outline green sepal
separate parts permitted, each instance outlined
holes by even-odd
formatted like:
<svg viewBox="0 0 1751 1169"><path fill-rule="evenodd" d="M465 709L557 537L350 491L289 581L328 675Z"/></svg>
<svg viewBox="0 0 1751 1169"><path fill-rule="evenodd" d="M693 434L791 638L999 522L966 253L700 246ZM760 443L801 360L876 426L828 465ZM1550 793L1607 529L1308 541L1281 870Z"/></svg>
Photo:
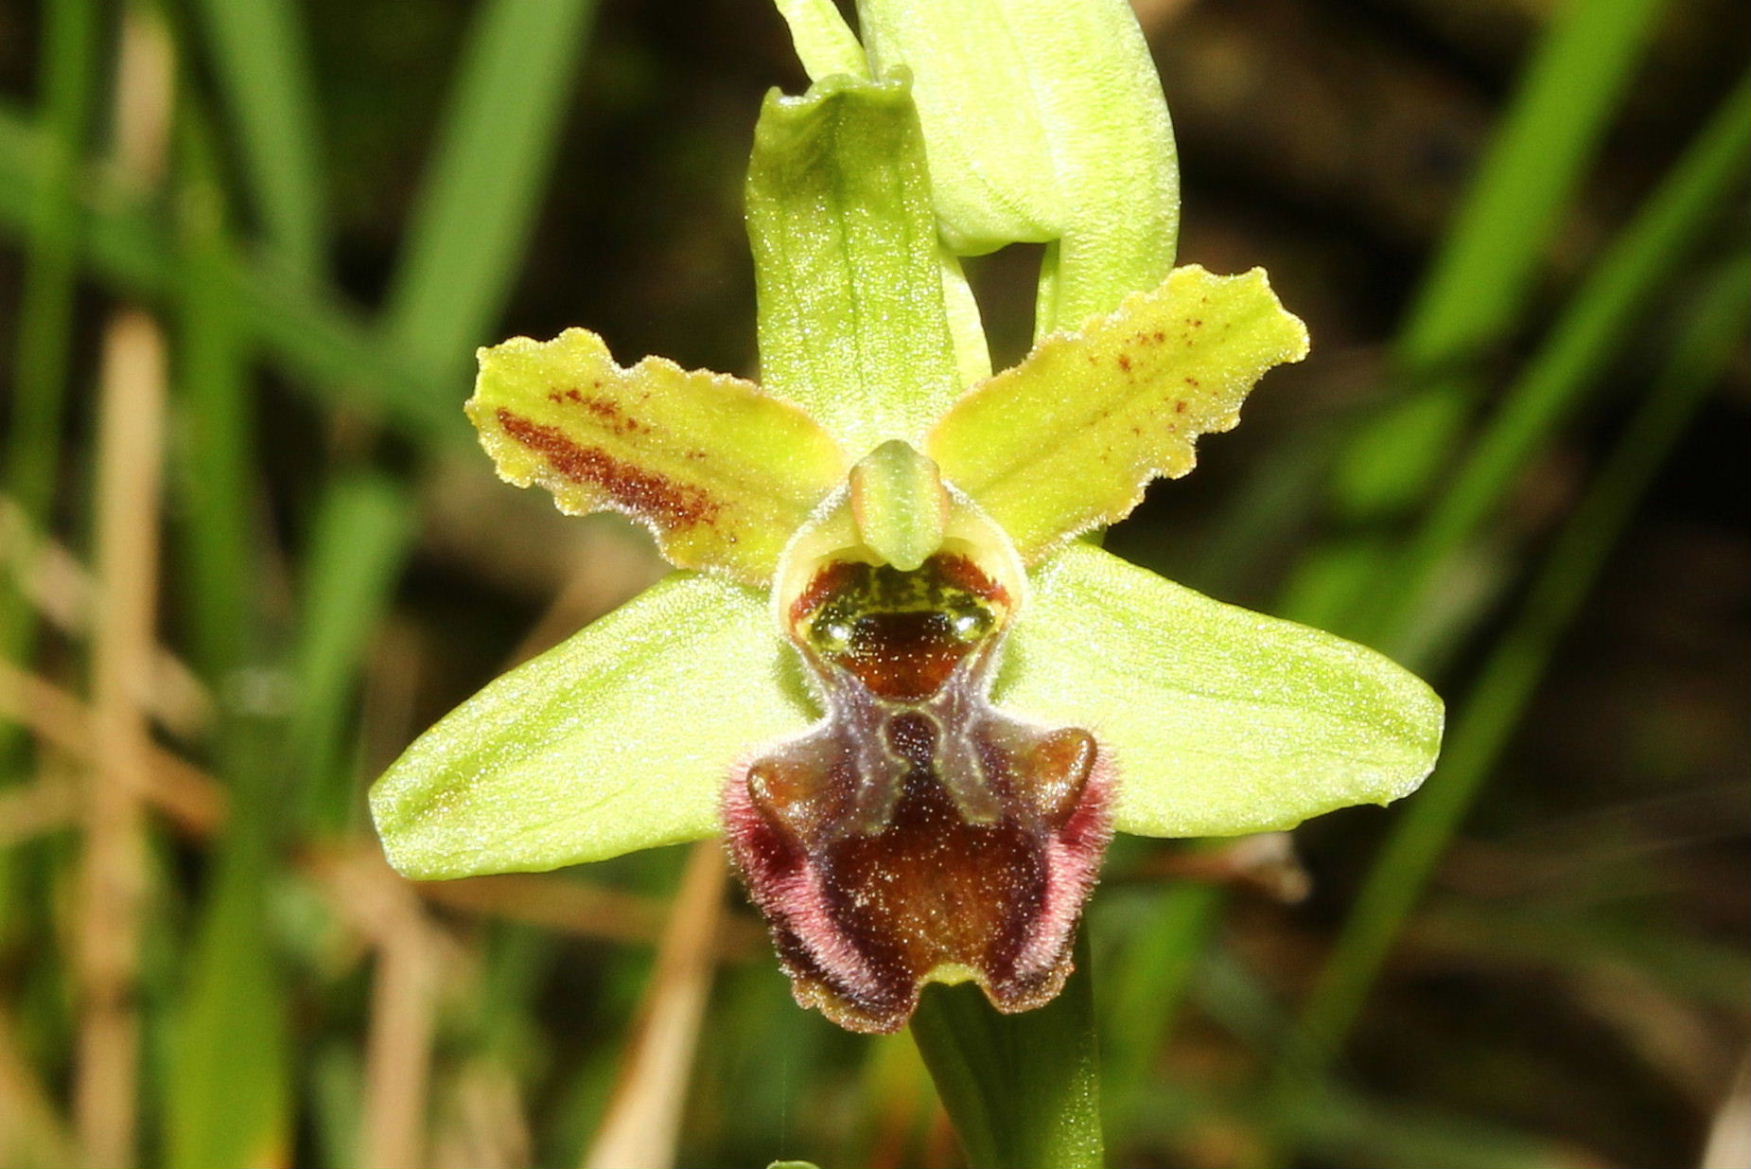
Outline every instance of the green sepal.
<svg viewBox="0 0 1751 1169"><path fill-rule="evenodd" d="M802 405L833 434L853 462L889 438L920 444L924 430L957 396L962 382L945 311L943 281L921 133L904 75L869 82L837 75L817 83L802 98L769 94L757 125L747 188L747 215L757 283L762 382L771 392Z"/></svg>
<svg viewBox="0 0 1751 1169"><path fill-rule="evenodd" d="M1385 804L1414 790L1433 767L1443 731L1443 703L1421 680L1380 654L1324 632L1215 601L1088 545L1074 544L1034 574L1032 595L1012 634L994 697L1003 708L1052 724L1088 728L1117 765L1118 785L1117 830L1162 837L1223 836L1291 828L1305 819L1351 804Z"/></svg>
<svg viewBox="0 0 1751 1169"><path fill-rule="evenodd" d="M686 371L664 358L648 357L628 369L617 366L600 336L574 327L548 343L519 337L479 352L480 374L466 410L503 478L522 487L537 483L552 492L560 509L574 515L609 509L628 514L651 528L665 557L678 567L719 569L755 585L769 580L787 539L843 477L847 464L831 437L796 405L767 395L750 382L704 371Z"/></svg>
<svg viewBox="0 0 1751 1169"><path fill-rule="evenodd" d="M510 871L538 871L709 836L719 832L719 797L736 764L767 741L803 730L813 719L793 655L779 641L764 594L715 577L678 572L549 651L494 681L420 737L374 785L369 802L386 855L397 870L414 879L441 879Z"/></svg>
<svg viewBox="0 0 1751 1169"><path fill-rule="evenodd" d="M1178 223L1177 161L1167 109L1147 45L1128 0L957 0L953 3L921 3L916 0L859 0L857 7L867 55L877 73L902 65L912 70L925 134L936 206L945 240L959 254L980 254L1017 241L1051 242L1036 319L1038 334L1070 327L1095 314L1110 312L1127 293L1159 284L1173 264Z"/></svg>
<svg viewBox="0 0 1751 1169"><path fill-rule="evenodd" d="M1160 287L1128 297L1115 313L1087 321L1079 332L1053 335L1040 342L1023 362L970 390L932 431L927 448L949 481L972 496L1007 532L1030 563L1073 534L1120 520L1140 502L1145 485L1158 474L1178 478L1195 464L1194 441L1200 434L1230 429L1237 422L1239 405L1261 375L1276 363L1301 360L1308 345L1305 326L1280 306L1261 268L1235 277L1214 276L1195 265L1176 269Z"/></svg>

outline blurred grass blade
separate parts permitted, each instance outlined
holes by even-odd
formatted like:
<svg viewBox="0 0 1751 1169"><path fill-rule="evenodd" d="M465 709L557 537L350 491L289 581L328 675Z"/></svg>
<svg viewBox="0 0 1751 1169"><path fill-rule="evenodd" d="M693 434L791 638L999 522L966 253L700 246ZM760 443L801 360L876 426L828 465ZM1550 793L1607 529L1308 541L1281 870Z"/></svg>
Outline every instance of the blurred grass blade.
<svg viewBox="0 0 1751 1169"><path fill-rule="evenodd" d="M504 307L557 144L562 115L596 10L595 0L496 0L476 18L431 170L427 176L383 321L398 355L439 381L456 370ZM293 746L310 779L307 809L321 829L335 830L344 825L353 806L350 778L340 760L351 681L412 537L414 503L388 480L362 478L331 487L311 555L298 670L300 700ZM455 400L425 388L432 410L459 418L465 382L459 378Z"/></svg>
<svg viewBox="0 0 1751 1169"><path fill-rule="evenodd" d="M344 829L354 809L357 794L343 756L356 677L384 614L415 529L414 505L408 494L393 482L374 474L358 473L340 477L326 490L305 555L300 624L293 665L296 697L290 749L294 775L303 777L305 810L319 832Z"/></svg>
<svg viewBox="0 0 1751 1169"><path fill-rule="evenodd" d="M1125 944L1122 963L1102 965L1109 973L1102 992L1102 1096L1110 1133L1123 1134L1148 1110L1155 1081L1152 1065L1171 1033L1196 970L1222 919L1227 891L1215 884L1182 883L1161 892L1153 901L1149 918Z"/></svg>
<svg viewBox="0 0 1751 1169"><path fill-rule="evenodd" d="M226 676L254 650L251 606L258 584L252 550L252 520L254 445L250 416L248 350L236 301L227 294L225 274L234 269L235 255L226 234L224 202L211 143L190 109L185 109L178 128L180 175L176 209L183 261L178 298L178 487L186 510L180 527L190 584L188 612L198 666L223 701Z"/></svg>
<svg viewBox="0 0 1751 1169"><path fill-rule="evenodd" d="M596 0L492 0L476 18L432 166L425 179L384 322L393 338L415 365L446 377L456 370L476 344L483 343L508 295L558 141L558 130L596 7Z"/></svg>
<svg viewBox="0 0 1751 1169"><path fill-rule="evenodd" d="M1393 571L1390 602L1371 601L1377 643L1391 652L1405 649L1407 637L1418 622L1432 578L1443 563L1473 537L1506 496L1524 468L1610 364L1637 336L1637 318L1649 311L1657 295L1677 281L1679 270L1729 203L1742 196L1751 165L1751 81L1740 83L1660 186L1593 269L1485 431L1471 447L1454 479L1441 492Z"/></svg>
<svg viewBox="0 0 1751 1169"><path fill-rule="evenodd" d="M67 0L46 6L43 28L40 129L31 144L36 182L15 200L26 243L25 274L16 324L13 392L5 452L5 487L32 528L41 529L49 507L59 463L78 266L81 209L76 192L100 84L98 71L104 7L90 0ZM29 656L33 626L32 608L15 594L9 577L0 581L0 660L15 661ZM10 740L10 732L0 731L0 748Z"/></svg>
<svg viewBox="0 0 1751 1169"><path fill-rule="evenodd" d="M1549 242L1629 88L1666 0L1570 0L1558 7L1549 31L1519 80L1517 90L1439 253L1408 313L1395 350L1399 364L1412 373L1451 366L1500 341L1521 321Z"/></svg>
<svg viewBox="0 0 1751 1169"><path fill-rule="evenodd" d="M237 262L213 269L219 292L233 300L249 334L302 389L315 391L320 399L375 413L414 439L428 445L462 439L469 431L455 404L432 393L433 379L390 347L332 290L311 288L270 266ZM180 261L175 245L140 198L129 195L101 171L84 171L81 184L89 217L80 240L91 275L128 295L159 302L171 300L178 290L175 274ZM27 230L32 203L42 186L43 131L0 104L0 230Z"/></svg>
<svg viewBox="0 0 1751 1169"><path fill-rule="evenodd" d="M1554 1137L1509 1126L1478 1115L1399 1106L1345 1090L1329 1082L1285 1102L1280 1119L1314 1163L1339 1165L1374 1164L1440 1166L1444 1169L1563 1169L1584 1162L1589 1155Z"/></svg>
<svg viewBox="0 0 1751 1169"><path fill-rule="evenodd" d="M1474 362L1507 338L1527 305L1551 239L1584 176L1646 50L1664 0L1571 0L1556 17L1522 75L1509 107L1406 319L1395 346L1395 365L1406 392L1345 440L1331 469L1330 499L1348 523L1378 524L1415 505L1443 467L1481 391ZM1287 584L1281 615L1344 633L1345 610L1366 596L1385 541L1368 533L1337 538L1305 555Z"/></svg>
<svg viewBox="0 0 1751 1169"><path fill-rule="evenodd" d="M210 56L221 85L234 138L242 156L243 174L267 237L269 254L292 275L311 280L323 270L325 245L323 177L319 157L317 119L300 13L291 0L199 0L198 8L211 47Z"/></svg>
<svg viewBox="0 0 1751 1169"><path fill-rule="evenodd" d="M1450 231L1403 325L1395 349L1396 365L1412 392L1356 435L1334 483L1345 514L1363 516L1409 505L1422 494L1451 448L1479 386L1467 380L1471 363L1505 339L1521 320L1551 239L1640 63L1665 0L1572 0L1561 9L1531 62Z"/></svg>
<svg viewBox="0 0 1751 1169"><path fill-rule="evenodd" d="M189 616L200 665L221 701L216 760L235 797L199 922L171 1042L172 1067L164 1096L166 1163L175 1169L284 1163L289 1138L291 1077L285 993L267 913L279 812L271 795L281 758L275 749L281 730L236 707L234 671L250 663L264 641L256 608L261 573L252 552L252 451L248 346L223 277L235 264L213 150L194 108L185 105L179 118L177 220L183 257L179 308L180 487L185 503L184 538L190 585Z"/></svg>
<svg viewBox="0 0 1751 1169"><path fill-rule="evenodd" d="M1668 364L1623 434L1572 520L1566 525L1540 571L1517 619L1489 658L1450 736L1441 762L1417 799L1410 802L1370 874L1302 1015L1300 1049L1314 1067L1340 1048L1394 939L1519 722L1562 635L1571 622L1657 470L1734 354L1743 347L1751 297L1751 261L1739 260L1724 266L1708 285L1695 313L1678 337Z"/></svg>
<svg viewBox="0 0 1751 1169"><path fill-rule="evenodd" d="M1013 1015L999 1014L974 984L927 986L909 1027L971 1164L984 1169L1098 1169L1104 1163L1089 950L1085 931L1076 941L1075 970L1060 995L1042 1008Z"/></svg>
<svg viewBox="0 0 1751 1169"><path fill-rule="evenodd" d="M282 816L268 781L278 776L280 727L234 716L223 733L218 760L239 794L224 837L217 847L216 871L195 937L170 1047L171 1073L164 1087L166 1162L172 1169L207 1169L213 1165L285 1165L289 1153L292 1063L287 1014L289 1001L277 953L269 901L275 869L274 830Z"/></svg>

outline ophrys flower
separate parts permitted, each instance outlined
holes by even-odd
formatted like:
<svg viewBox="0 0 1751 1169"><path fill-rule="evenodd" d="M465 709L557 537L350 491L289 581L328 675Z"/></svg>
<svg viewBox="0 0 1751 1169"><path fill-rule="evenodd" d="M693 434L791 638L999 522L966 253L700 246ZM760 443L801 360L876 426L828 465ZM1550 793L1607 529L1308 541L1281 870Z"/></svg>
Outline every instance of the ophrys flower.
<svg viewBox="0 0 1751 1169"><path fill-rule="evenodd" d="M557 867L724 830L802 1001L861 1031L902 1025L927 979L976 979L1001 1010L1038 1006L1063 984L1073 932L1111 830L1191 837L1280 829L1335 807L1402 796L1430 769L1440 734L1440 703L1420 682L1375 653L1328 635L1211 601L1073 538L1128 514L1151 478L1189 471L1198 435L1232 427L1245 394L1268 368L1306 353L1305 329L1279 305L1261 271L1227 278L1188 266L1075 331L1045 337L1018 366L966 388L947 313L919 129L904 80L840 80L767 104L750 179L750 219L760 280L763 386L650 358L623 369L587 331L484 349L471 415L505 479L549 488L564 511L619 510L647 524L678 573L547 654L498 680L417 741L373 790L373 810L391 861L420 878Z"/></svg>

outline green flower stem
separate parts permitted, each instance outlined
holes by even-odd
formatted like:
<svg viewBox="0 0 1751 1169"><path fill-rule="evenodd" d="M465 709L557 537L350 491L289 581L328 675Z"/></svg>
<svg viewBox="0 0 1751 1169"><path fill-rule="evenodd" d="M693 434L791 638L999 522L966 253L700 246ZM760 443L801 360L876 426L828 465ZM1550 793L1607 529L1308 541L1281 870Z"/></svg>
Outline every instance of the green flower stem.
<svg viewBox="0 0 1751 1169"><path fill-rule="evenodd" d="M928 987L909 1027L973 1169L1098 1169L1104 1161L1089 949L1085 932L1077 941L1076 968L1061 994L1046 1007L1015 1015L999 1014L974 985Z"/></svg>

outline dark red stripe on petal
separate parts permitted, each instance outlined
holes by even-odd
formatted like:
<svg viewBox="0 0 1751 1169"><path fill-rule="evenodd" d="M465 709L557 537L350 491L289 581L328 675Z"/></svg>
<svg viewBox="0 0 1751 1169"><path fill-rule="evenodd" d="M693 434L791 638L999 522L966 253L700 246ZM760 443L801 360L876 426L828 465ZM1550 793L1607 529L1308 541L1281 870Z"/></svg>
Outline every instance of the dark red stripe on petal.
<svg viewBox="0 0 1751 1169"><path fill-rule="evenodd" d="M670 530L713 522L721 507L707 491L693 484L682 483L615 458L602 449L578 444L560 429L532 421L501 407L495 414L500 425L508 436L541 455L555 472L574 482L591 484L601 489L618 507Z"/></svg>

